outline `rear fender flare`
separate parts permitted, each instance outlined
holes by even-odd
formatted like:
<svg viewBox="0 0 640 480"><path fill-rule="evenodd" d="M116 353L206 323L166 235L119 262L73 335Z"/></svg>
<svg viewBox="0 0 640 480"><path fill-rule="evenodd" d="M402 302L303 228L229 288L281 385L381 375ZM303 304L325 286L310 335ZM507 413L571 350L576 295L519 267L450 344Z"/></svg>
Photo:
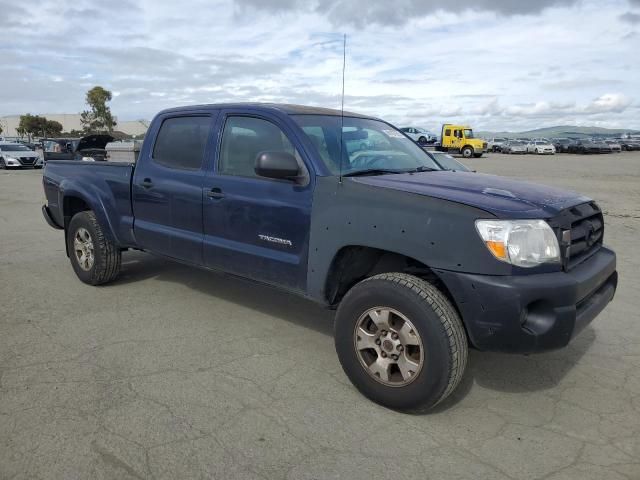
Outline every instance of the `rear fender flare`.
<svg viewBox="0 0 640 480"><path fill-rule="evenodd" d="M59 204L64 210L65 200L72 197L81 199L95 215L106 236L107 236L116 243L119 243L111 221L107 213L107 208L104 203L102 196L96 191L92 191L83 186L75 184L66 184L64 182L60 184L59 193ZM65 238L66 240L67 230L71 218L63 209Z"/></svg>

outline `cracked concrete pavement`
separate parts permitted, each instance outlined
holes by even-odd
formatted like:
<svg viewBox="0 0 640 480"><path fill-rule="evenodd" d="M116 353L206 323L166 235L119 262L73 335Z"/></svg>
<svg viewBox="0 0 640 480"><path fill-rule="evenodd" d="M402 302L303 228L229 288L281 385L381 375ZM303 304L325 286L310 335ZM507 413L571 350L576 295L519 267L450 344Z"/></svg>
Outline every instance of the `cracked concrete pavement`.
<svg viewBox="0 0 640 480"><path fill-rule="evenodd" d="M606 212L606 242L617 251L621 285L613 304L565 350L528 357L471 352L468 371L455 394L430 415L408 415L386 410L363 398L350 384L339 366L332 342L332 313L304 300L248 282L178 265L138 252L125 253L121 278L112 285L95 288L77 281L65 255L62 234L49 228L41 217L42 190L40 171L0 171L0 292L2 304L0 323L0 478L112 479L237 478L245 479L394 478L471 479L640 479L640 258L640 153L602 156L519 157L492 155L469 162L478 171L508 175L573 189L594 197Z"/></svg>

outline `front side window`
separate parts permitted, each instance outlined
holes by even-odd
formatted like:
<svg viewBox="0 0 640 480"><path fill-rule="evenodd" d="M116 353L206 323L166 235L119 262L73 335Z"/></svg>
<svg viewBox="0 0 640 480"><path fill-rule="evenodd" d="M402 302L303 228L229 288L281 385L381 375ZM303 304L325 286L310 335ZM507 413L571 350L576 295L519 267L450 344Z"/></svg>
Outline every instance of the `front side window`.
<svg viewBox="0 0 640 480"><path fill-rule="evenodd" d="M463 130L464 134L464 137L468 139L472 139L474 138L473 131L472 129L465 129Z"/></svg>
<svg viewBox="0 0 640 480"><path fill-rule="evenodd" d="M302 129L316 149L320 157L333 175L354 173L377 169L387 170L395 172L412 171L423 167L440 170L440 168L426 152L398 130L386 123L372 119L345 117L343 123L340 116L318 115L292 115L293 119Z"/></svg>
<svg viewBox="0 0 640 480"><path fill-rule="evenodd" d="M261 152L285 152L294 155L301 164L300 158L295 148L278 126L267 120L252 117L232 116L226 120L223 134L218 171L224 174L248 177L259 177L255 172L255 163L258 156Z"/></svg>
<svg viewBox="0 0 640 480"><path fill-rule="evenodd" d="M188 170L199 170L202 166L204 154L210 127L210 117L204 116L184 116L165 119L162 124L153 149L153 161L169 168Z"/></svg>

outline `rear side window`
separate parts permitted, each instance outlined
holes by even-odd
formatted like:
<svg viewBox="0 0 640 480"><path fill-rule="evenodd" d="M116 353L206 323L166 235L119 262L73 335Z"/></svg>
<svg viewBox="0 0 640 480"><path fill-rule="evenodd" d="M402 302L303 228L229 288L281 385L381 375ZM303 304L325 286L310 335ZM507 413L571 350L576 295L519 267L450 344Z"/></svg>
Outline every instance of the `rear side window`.
<svg viewBox="0 0 640 480"><path fill-rule="evenodd" d="M199 170L202 166L205 148L209 132L210 118L205 116L186 116L165 119L162 124L153 149L153 158L155 162L170 168L189 170Z"/></svg>
<svg viewBox="0 0 640 480"><path fill-rule="evenodd" d="M450 129L446 129L445 132L445 136L449 136L451 135L451 131Z"/></svg>
<svg viewBox="0 0 640 480"><path fill-rule="evenodd" d="M279 127L269 121L252 117L232 116L227 119L223 134L219 164L219 169L221 173L230 175L250 177L258 177L254 169L257 156L260 152L269 151L273 152L282 151L294 155L301 162L297 151Z"/></svg>

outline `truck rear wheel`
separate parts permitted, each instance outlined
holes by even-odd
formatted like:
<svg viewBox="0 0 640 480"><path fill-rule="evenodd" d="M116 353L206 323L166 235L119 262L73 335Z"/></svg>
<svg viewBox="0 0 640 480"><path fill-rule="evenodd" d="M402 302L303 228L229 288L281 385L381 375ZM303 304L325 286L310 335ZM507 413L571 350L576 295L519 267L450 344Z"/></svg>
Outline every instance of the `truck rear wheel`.
<svg viewBox="0 0 640 480"><path fill-rule="evenodd" d="M474 152L472 148L468 146L465 146L461 151L462 154L464 158L470 158L472 157Z"/></svg>
<svg viewBox="0 0 640 480"><path fill-rule="evenodd" d="M399 410L422 411L428 410L446 398L459 384L467 363L468 348L464 329L456 311L445 296L436 287L417 277L401 273L385 273L365 279L350 290L341 302L337 312L335 326L335 346L343 369L356 388L367 397L384 406Z"/></svg>
<svg viewBox="0 0 640 480"><path fill-rule="evenodd" d="M100 285L114 280L119 273L121 264L121 252L117 245L106 237L93 212L89 211L82 211L73 216L67 230L67 245L71 264L78 278L85 283L92 285Z"/></svg>

